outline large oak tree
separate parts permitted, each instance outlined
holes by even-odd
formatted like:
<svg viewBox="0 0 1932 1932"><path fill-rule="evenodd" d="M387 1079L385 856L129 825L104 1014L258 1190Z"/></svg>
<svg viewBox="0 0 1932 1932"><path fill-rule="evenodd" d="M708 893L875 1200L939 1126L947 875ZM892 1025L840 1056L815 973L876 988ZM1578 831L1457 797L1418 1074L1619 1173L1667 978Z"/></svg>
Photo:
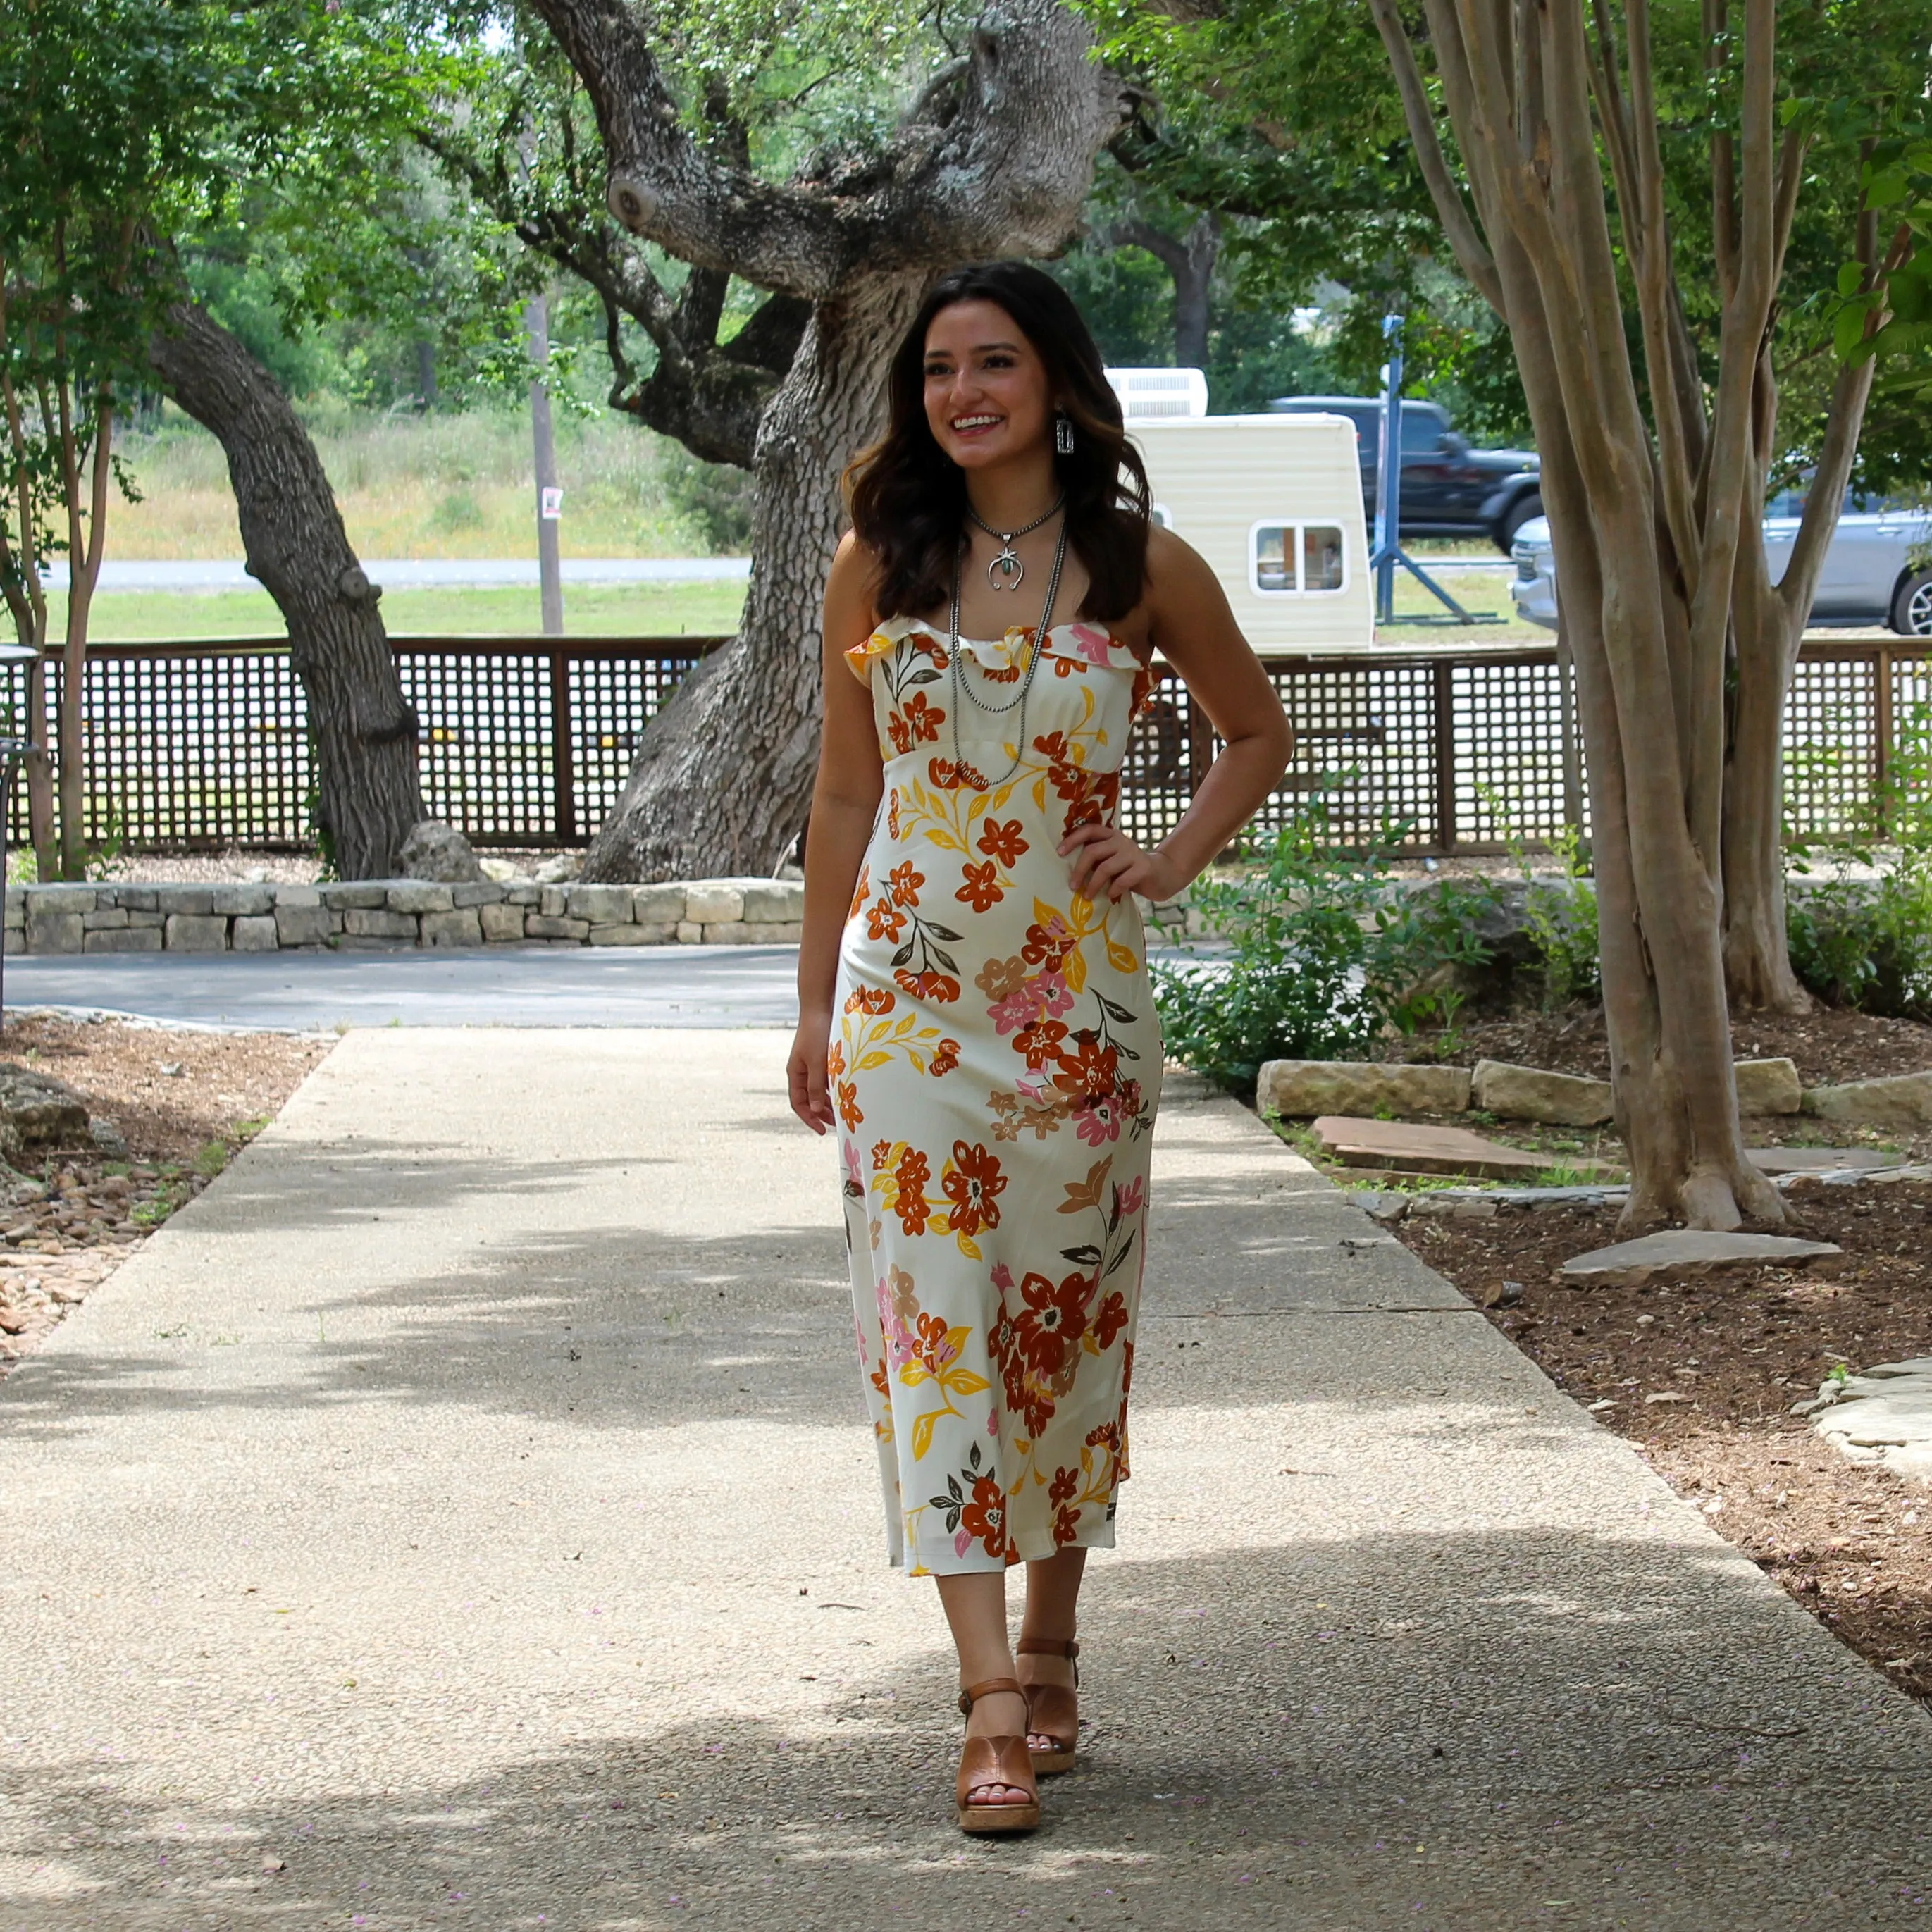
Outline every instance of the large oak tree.
<svg viewBox="0 0 1932 1932"><path fill-rule="evenodd" d="M844 520L838 479L845 462L881 428L884 363L935 275L962 260L1057 253L1076 230L1096 156L1123 122L1126 92L1094 59L1089 30L1055 0L1014 0L973 20L955 48L934 61L902 48L900 79L874 74L873 86L902 97L890 118L778 161L754 149L730 74L688 55L688 16L630 0L532 0L593 112L593 138L581 141L568 112L536 125L540 151L521 171L502 158L521 128L478 128L473 115L428 131L428 142L534 247L593 288L607 308L619 404L709 459L749 463L755 475L752 574L739 634L690 678L646 732L621 802L590 850L585 877L618 880L772 871L802 826L816 759L818 708L818 598ZM748 322L727 314L733 278L765 295ZM584 205L585 175L596 174L614 223ZM651 344L652 366L640 374L626 344L640 331Z"/></svg>

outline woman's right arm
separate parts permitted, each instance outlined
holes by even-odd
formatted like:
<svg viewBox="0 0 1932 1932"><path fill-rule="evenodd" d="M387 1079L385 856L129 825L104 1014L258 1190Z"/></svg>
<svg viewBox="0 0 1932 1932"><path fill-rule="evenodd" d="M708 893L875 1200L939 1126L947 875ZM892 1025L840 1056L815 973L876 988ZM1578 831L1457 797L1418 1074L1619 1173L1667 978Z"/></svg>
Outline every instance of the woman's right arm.
<svg viewBox="0 0 1932 1932"><path fill-rule="evenodd" d="M790 1106L800 1120L821 1135L835 1122L826 1067L832 1021L840 940L884 784L870 688L853 676L843 653L869 636L874 626L868 560L849 533L839 545L827 582L824 610L824 709L820 754L806 842L805 907L798 974L800 1018L788 1068Z"/></svg>

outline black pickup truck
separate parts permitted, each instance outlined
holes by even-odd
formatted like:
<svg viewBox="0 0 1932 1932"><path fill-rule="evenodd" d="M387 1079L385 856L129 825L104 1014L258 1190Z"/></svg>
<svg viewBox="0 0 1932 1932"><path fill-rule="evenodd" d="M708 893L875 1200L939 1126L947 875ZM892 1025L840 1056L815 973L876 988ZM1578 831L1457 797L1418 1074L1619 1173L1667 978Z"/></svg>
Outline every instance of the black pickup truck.
<svg viewBox="0 0 1932 1932"><path fill-rule="evenodd" d="M1529 451L1474 449L1452 426L1446 410L1432 401L1408 400L1402 404L1401 536L1487 537L1507 556L1522 524L1544 514L1539 488L1539 459ZM1338 414L1348 417L1356 425L1366 513L1373 524L1383 406L1379 399L1333 396L1276 398L1267 406L1272 412Z"/></svg>

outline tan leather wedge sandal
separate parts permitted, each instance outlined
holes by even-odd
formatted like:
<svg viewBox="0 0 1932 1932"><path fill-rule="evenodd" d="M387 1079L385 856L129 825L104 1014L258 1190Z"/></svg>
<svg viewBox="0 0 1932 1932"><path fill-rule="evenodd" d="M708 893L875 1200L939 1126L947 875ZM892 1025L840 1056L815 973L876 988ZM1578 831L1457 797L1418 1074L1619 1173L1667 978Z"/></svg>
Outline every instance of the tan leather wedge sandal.
<svg viewBox="0 0 1932 1932"><path fill-rule="evenodd" d="M1078 1739L1078 1668L1074 1663L1074 1687L1043 1684L1026 1686L1028 1732L1051 1737L1053 1748L1044 1750L1030 1749L1030 1762L1036 1772L1044 1776L1070 1771L1076 1766ZM1065 1657L1071 1664L1078 1657L1079 1647L1075 1640L1022 1637L1016 1646L1016 1654Z"/></svg>
<svg viewBox="0 0 1932 1932"><path fill-rule="evenodd" d="M1034 1831L1042 1819L1035 1774L1024 1736L968 1736L963 1745L956 1787L957 1821L962 1832L974 1834L1007 1834ZM988 1679L964 1689L958 1700L962 1714L969 1716L979 1699L999 1693L1012 1693L1025 1699L1028 1692L1014 1678ZM972 1792L997 1784L1028 1792L1028 1802L976 1804L970 1801Z"/></svg>

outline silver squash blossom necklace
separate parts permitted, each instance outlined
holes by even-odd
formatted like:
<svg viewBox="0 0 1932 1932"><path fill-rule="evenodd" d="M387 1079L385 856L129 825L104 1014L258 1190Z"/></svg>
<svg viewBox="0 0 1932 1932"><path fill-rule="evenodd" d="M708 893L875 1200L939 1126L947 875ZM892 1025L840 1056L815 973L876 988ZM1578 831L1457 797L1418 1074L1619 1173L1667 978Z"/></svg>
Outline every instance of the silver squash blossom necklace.
<svg viewBox="0 0 1932 1932"><path fill-rule="evenodd" d="M968 503L966 513L970 520L982 531L994 538L1002 548L987 566L990 587L995 591L1018 590L1025 575L1024 568L1014 548L1017 539L1042 526L1063 509L1066 500L1064 494L1043 514L1010 532L997 530L982 520Z"/></svg>
<svg viewBox="0 0 1932 1932"><path fill-rule="evenodd" d="M1040 663L1044 656L1048 629L1060 586L1068 542L1066 526L1064 523L1058 540L1046 598L1026 670L1016 697L999 704L989 704L962 678L960 666L962 648L960 632L961 585L966 544L963 538L956 554L950 608L950 686L956 768L964 764L958 723L963 698L969 700L982 713L998 717L1018 708L1019 714L1012 758L1005 771L987 781L990 788L1004 784L1018 770L1026 747L1026 706ZM1019 536L1046 521L1061 506L1057 504L1054 511L1012 536ZM988 532L1010 544L1011 539L990 530Z"/></svg>

